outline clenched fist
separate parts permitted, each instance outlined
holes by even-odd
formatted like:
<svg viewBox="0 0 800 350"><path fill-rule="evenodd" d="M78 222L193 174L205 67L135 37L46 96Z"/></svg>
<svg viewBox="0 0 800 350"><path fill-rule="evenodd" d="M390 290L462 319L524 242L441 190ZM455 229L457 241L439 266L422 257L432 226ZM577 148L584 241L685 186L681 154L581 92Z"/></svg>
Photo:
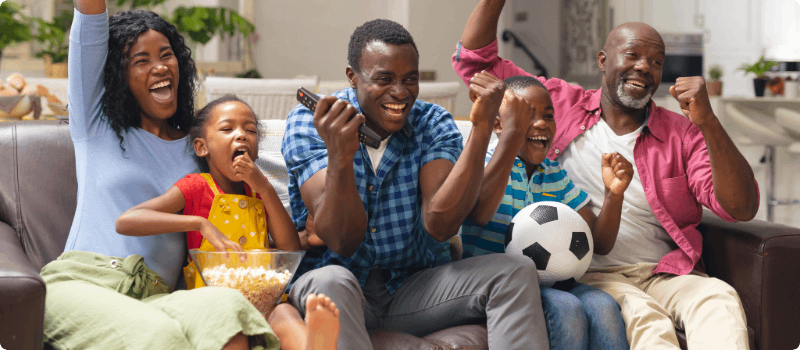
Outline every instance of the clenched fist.
<svg viewBox="0 0 800 350"><path fill-rule="evenodd" d="M470 98L473 102L470 118L471 122L475 125L483 124L489 126L493 125L503 99L506 88L503 81L484 71L481 71L471 78L469 86L469 94Z"/></svg>
<svg viewBox="0 0 800 350"><path fill-rule="evenodd" d="M713 112L705 85L705 81L703 77L697 76L695 77L682 77L678 78L674 86L670 87L670 92L675 99L680 103L680 107L682 111L695 125L700 126L716 117Z"/></svg>
<svg viewBox="0 0 800 350"><path fill-rule="evenodd" d="M602 156L601 166L602 170L602 177L606 190L618 195L623 195L625 191L630 184L634 173L633 166L627 159L617 152L612 153L604 153Z"/></svg>

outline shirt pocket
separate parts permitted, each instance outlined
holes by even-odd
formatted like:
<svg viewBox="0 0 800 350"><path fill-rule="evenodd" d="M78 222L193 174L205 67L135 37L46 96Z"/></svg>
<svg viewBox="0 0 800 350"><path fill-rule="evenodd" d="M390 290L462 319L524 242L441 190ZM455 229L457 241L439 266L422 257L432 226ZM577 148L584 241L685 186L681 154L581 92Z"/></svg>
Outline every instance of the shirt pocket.
<svg viewBox="0 0 800 350"><path fill-rule="evenodd" d="M687 175L686 174L660 180L656 187L660 201L676 224L680 227L685 227L693 223L699 222L702 215L702 211L699 204L692 193L689 188Z"/></svg>

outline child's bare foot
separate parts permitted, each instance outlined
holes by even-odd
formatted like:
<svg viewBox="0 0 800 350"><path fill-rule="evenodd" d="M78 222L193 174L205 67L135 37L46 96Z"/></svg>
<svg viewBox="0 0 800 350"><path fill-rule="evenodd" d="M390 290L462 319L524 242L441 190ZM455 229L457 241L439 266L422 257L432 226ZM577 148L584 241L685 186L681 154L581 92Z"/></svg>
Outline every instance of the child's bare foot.
<svg viewBox="0 0 800 350"><path fill-rule="evenodd" d="M306 312L305 319L308 329L308 350L333 350L337 349L337 343L340 324L339 323L339 311L334 302L323 294L311 294L307 296L306 305Z"/></svg>

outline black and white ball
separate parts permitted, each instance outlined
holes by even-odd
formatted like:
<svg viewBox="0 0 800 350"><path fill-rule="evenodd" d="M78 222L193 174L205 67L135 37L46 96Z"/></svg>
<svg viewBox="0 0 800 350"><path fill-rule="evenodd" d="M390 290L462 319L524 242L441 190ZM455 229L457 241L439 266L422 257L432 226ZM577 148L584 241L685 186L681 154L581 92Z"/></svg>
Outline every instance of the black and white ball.
<svg viewBox="0 0 800 350"><path fill-rule="evenodd" d="M574 210L568 206L559 202L539 202L526 207L516 214L509 225L505 238L505 252L511 254L522 254L532 259L537 267L540 279L540 285L548 287L568 287L582 276L588 268L593 254L593 242L590 229L585 220Z"/></svg>

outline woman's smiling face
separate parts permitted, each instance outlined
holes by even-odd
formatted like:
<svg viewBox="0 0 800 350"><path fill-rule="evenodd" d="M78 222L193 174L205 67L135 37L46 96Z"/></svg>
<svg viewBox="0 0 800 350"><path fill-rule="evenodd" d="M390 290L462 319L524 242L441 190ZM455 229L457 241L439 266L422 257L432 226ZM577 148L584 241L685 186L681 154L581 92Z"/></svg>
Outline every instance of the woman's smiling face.
<svg viewBox="0 0 800 350"><path fill-rule="evenodd" d="M173 116L177 109L177 93L179 78L179 68L178 61L168 39L160 32L151 29L138 36L131 46L127 55L128 61L126 69L125 79L132 94L136 100L142 112L142 118L165 120Z"/></svg>

